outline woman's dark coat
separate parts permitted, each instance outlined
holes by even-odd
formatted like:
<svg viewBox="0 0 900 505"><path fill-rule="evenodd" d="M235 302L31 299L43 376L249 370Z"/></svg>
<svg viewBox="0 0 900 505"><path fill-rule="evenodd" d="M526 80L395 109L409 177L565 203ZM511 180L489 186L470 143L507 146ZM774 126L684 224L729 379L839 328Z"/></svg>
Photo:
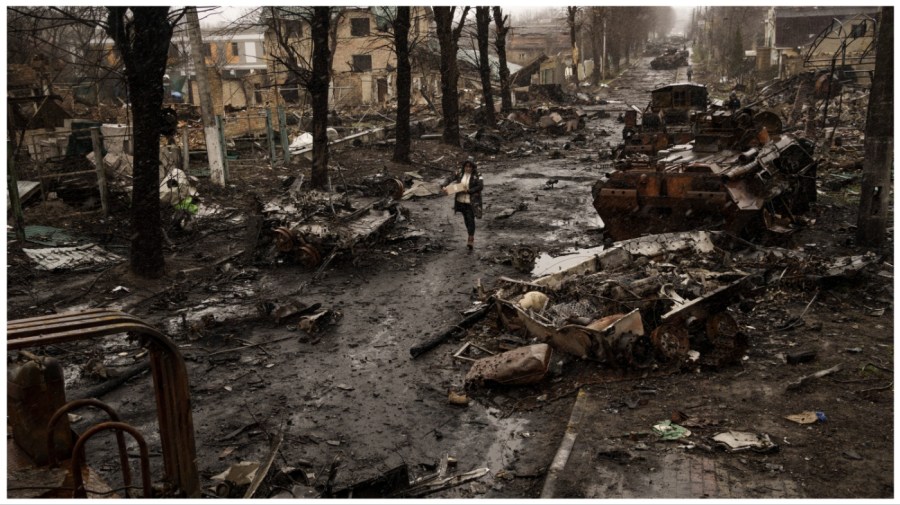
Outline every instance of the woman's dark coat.
<svg viewBox="0 0 900 505"><path fill-rule="evenodd" d="M481 217L482 209L482 192L484 185L477 168L474 168L470 176L469 189L467 192L470 196L470 200L471 204L476 211L476 217ZM464 172L464 168L460 168L457 172L446 179L442 186L446 186L450 184L461 182ZM454 194L454 211L459 213L461 203L456 200Z"/></svg>

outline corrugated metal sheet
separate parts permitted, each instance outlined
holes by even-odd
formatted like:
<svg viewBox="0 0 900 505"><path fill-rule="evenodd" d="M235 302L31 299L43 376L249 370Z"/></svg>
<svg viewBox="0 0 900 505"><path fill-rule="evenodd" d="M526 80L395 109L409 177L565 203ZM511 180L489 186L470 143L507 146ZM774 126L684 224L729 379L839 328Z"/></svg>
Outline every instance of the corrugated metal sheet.
<svg viewBox="0 0 900 505"><path fill-rule="evenodd" d="M107 251L95 244L87 244L82 246L36 249L23 249L24 253L37 264L37 269L48 271L87 270L118 263L125 259L120 256Z"/></svg>

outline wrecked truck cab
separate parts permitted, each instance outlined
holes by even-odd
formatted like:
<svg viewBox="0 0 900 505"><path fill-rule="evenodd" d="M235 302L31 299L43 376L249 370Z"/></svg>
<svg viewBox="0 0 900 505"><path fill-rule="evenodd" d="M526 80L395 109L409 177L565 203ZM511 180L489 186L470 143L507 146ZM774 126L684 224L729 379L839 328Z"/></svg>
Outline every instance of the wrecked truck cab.
<svg viewBox="0 0 900 505"><path fill-rule="evenodd" d="M645 234L718 228L750 239L764 231L782 234L792 231L792 226L799 223L798 215L806 212L816 197L815 183L817 163L813 156L813 144L805 139L784 135L759 147L743 151L721 150L717 136L710 136L709 142L698 136L691 149L671 153L663 151L664 157L654 163L649 160L619 163L615 171L592 187L593 205L606 225L606 234L614 240L624 240Z"/></svg>

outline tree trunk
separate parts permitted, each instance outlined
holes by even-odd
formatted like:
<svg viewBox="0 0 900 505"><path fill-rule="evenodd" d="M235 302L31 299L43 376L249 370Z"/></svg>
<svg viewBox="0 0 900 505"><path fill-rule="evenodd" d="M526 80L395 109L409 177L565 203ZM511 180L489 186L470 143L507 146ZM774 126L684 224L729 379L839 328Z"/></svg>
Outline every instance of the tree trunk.
<svg viewBox="0 0 900 505"><path fill-rule="evenodd" d="M509 17L504 18L501 7L493 7L493 15L496 31L496 35L495 46L498 54L499 64L500 89L501 99L501 111L507 114L512 108L512 102L510 84L510 74L506 57L506 38L509 27L506 23Z"/></svg>
<svg viewBox="0 0 900 505"><path fill-rule="evenodd" d="M330 76L330 50L329 45L330 13L330 7L314 7L311 31L313 45L312 64L312 73L309 83L309 91L311 96L312 108L313 138L313 154L310 184L312 188L325 189L328 184L328 139L327 135L328 115L328 95Z"/></svg>
<svg viewBox="0 0 900 505"><path fill-rule="evenodd" d="M601 74L601 69L603 66L602 41L602 16L601 11L602 7L591 7L591 40L592 56L594 63L591 75L591 84L596 87L602 79Z"/></svg>
<svg viewBox="0 0 900 505"><path fill-rule="evenodd" d="M109 7L108 33L113 39L125 64L125 73L129 96L132 106L134 153L132 200L132 238L130 254L130 265L133 272L140 277L156 278L163 275L165 267L162 248L162 235L159 192L159 143L161 124L160 118L164 92L163 83L173 28L168 19L169 7ZM125 17L129 8L133 15L133 22L127 22Z"/></svg>
<svg viewBox="0 0 900 505"><path fill-rule="evenodd" d="M440 50L440 63L442 100L442 107L444 126L442 141L446 144L458 146L460 142L459 123L458 68L457 57L459 36L462 30L469 7L464 7L462 16L456 28L453 27L453 19L456 7L433 7Z"/></svg>
<svg viewBox="0 0 900 505"><path fill-rule="evenodd" d="M496 121L491 81L491 73L488 47L489 45L490 7L476 7L476 16L477 38L479 53L479 71L482 85L483 107L483 118L486 126L495 127Z"/></svg>
<svg viewBox="0 0 900 505"><path fill-rule="evenodd" d="M893 109L893 7L882 7L879 20L876 45L876 60L868 106L865 136L865 157L856 238L860 245L880 247L885 243L885 231L888 218L891 188Z"/></svg>
<svg viewBox="0 0 900 505"><path fill-rule="evenodd" d="M569 29L572 63L572 82L577 86L579 82L578 73L578 60L577 37L576 16L578 11L578 7L567 7L567 22Z"/></svg>
<svg viewBox="0 0 900 505"><path fill-rule="evenodd" d="M397 58L397 121L395 131L396 142L394 148L393 161L403 163L410 163L410 100L412 76L409 53L410 7L397 7L397 13L394 23L394 39Z"/></svg>

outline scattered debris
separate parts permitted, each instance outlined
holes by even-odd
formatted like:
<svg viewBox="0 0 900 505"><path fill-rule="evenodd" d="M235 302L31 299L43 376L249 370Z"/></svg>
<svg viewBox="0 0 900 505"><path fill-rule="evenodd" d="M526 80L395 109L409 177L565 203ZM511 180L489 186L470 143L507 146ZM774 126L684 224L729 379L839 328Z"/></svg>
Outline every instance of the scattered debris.
<svg viewBox="0 0 900 505"><path fill-rule="evenodd" d="M460 323L430 338L424 342L411 348L410 352L413 359L434 348L446 340L456 335L461 331L472 326L485 317L494 305L494 300L490 299L489 301L482 305L479 309L465 317Z"/></svg>
<svg viewBox="0 0 900 505"><path fill-rule="evenodd" d="M458 393L452 390L448 394L448 402L452 405L463 406L467 406L469 403L469 399L467 395Z"/></svg>
<svg viewBox="0 0 900 505"><path fill-rule="evenodd" d="M824 377L840 371L843 365L839 364L828 369L822 370L812 374L804 376L795 381L791 382L786 386L788 391L799 389L802 385L811 380Z"/></svg>
<svg viewBox="0 0 900 505"><path fill-rule="evenodd" d="M740 452L749 450L762 453L776 452L779 448L776 444L772 442L768 434L760 434L747 432L727 431L713 436L713 440L720 446L729 452Z"/></svg>
<svg viewBox="0 0 900 505"><path fill-rule="evenodd" d="M689 437L691 435L691 431L679 425L674 423L670 420L665 420L659 422L653 426L653 432L662 440L670 441Z"/></svg>
<svg viewBox="0 0 900 505"><path fill-rule="evenodd" d="M801 413L785 416L785 419L792 421L799 424L811 424L815 423L819 420L815 411L806 411Z"/></svg>
<svg viewBox="0 0 900 505"><path fill-rule="evenodd" d="M475 362L467 374L465 380L466 384L497 384L514 385L529 384L541 381L547 372L552 352L550 346L546 344L538 344L513 350L494 356L483 358Z"/></svg>

